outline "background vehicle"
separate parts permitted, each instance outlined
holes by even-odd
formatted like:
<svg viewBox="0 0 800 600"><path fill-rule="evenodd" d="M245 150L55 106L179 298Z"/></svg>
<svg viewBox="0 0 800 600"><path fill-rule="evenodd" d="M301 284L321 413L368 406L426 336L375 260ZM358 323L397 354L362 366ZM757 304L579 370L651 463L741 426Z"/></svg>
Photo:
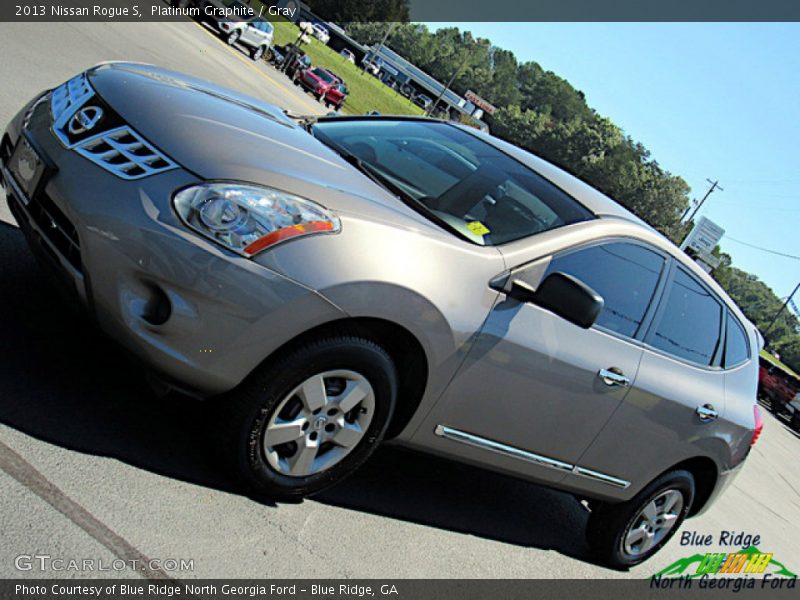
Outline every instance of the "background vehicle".
<svg viewBox="0 0 800 600"><path fill-rule="evenodd" d="M164 385L220 404L215 428L230 468L257 492L275 499L294 499L321 491L358 469L382 439L565 490L589 502L588 541L600 560L622 569L648 559L671 538L685 518L706 509L739 471L763 426L755 403L760 339L755 329L717 283L668 240L607 197L544 160L469 127L411 117L324 117L297 125L274 106L179 73L141 64L105 63L33 100L12 119L0 143L0 161L10 207L33 252L109 334L144 359Z"/></svg>
<svg viewBox="0 0 800 600"><path fill-rule="evenodd" d="M775 414L781 419L786 422L791 429L800 434L800 393L797 393L791 401L784 404L780 410Z"/></svg>
<svg viewBox="0 0 800 600"><path fill-rule="evenodd" d="M339 80L334 74L320 67L309 67L301 71L297 71L293 78L296 84L299 84L307 90L312 92L317 99L321 100L333 86L337 84Z"/></svg>
<svg viewBox="0 0 800 600"><path fill-rule="evenodd" d="M325 26L320 23L313 23L313 35L322 43L327 45L330 39L330 35L328 30Z"/></svg>
<svg viewBox="0 0 800 600"><path fill-rule="evenodd" d="M280 69L289 77L293 79L301 72L311 67L311 59L305 52L291 44L284 47L285 52L284 57L280 64Z"/></svg>
<svg viewBox="0 0 800 600"><path fill-rule="evenodd" d="M349 92L343 81L340 81L329 88L323 99L324 105L340 110Z"/></svg>
<svg viewBox="0 0 800 600"><path fill-rule="evenodd" d="M274 29L273 25L264 19L260 18L256 18L246 21L223 21L219 23L219 28L229 45L233 45L237 43L241 43L250 48L250 57L254 60L258 60L268 53L272 45Z"/></svg>
<svg viewBox="0 0 800 600"><path fill-rule="evenodd" d="M428 109L434 101L430 97L424 94L419 94L414 96L412 100L413 102L424 109Z"/></svg>
<svg viewBox="0 0 800 600"><path fill-rule="evenodd" d="M346 48L344 48L340 51L340 55L345 58L351 63L355 63L355 56L352 51Z"/></svg>
<svg viewBox="0 0 800 600"><path fill-rule="evenodd" d="M788 373L762 359L760 364L759 373L759 378L758 397L772 412L779 414L783 412L786 405L793 400L800 386Z"/></svg>
<svg viewBox="0 0 800 600"><path fill-rule="evenodd" d="M372 75L376 77L379 75L381 69L379 64L373 61L365 60L362 63L363 68Z"/></svg>

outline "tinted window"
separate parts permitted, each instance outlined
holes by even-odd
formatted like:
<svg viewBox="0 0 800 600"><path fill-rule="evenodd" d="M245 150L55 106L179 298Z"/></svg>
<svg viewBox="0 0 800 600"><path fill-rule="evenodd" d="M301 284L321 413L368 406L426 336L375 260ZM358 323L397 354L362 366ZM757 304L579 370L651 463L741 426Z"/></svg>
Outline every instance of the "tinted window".
<svg viewBox="0 0 800 600"><path fill-rule="evenodd" d="M678 269L674 280L667 293L665 308L650 343L655 347L678 357L700 364L709 365L718 346L721 320L721 306L701 285L681 269Z"/></svg>
<svg viewBox="0 0 800 600"><path fill-rule="evenodd" d="M330 73L324 70L319 68L315 68L312 72L325 82L330 83L334 80Z"/></svg>
<svg viewBox="0 0 800 600"><path fill-rule="evenodd" d="M728 314L727 319L726 341L725 352L725 363L726 367L732 367L740 364L749 358L749 345L747 337L744 330L737 320L732 315Z"/></svg>
<svg viewBox="0 0 800 600"><path fill-rule="evenodd" d="M595 324L627 336L634 336L643 319L654 293L664 262L660 255L639 245L619 242L599 245L576 251L554 258L548 267L547 274L558 271L574 276L591 287L604 298L604 308Z"/></svg>
<svg viewBox="0 0 800 600"><path fill-rule="evenodd" d="M445 123L415 120L367 119L332 119L319 121L313 128L314 135L335 150L354 155L374 174L387 183L387 187L421 212L471 241L483 245L498 245L575 222L591 219L593 215L570 196L533 171L477 136Z"/></svg>

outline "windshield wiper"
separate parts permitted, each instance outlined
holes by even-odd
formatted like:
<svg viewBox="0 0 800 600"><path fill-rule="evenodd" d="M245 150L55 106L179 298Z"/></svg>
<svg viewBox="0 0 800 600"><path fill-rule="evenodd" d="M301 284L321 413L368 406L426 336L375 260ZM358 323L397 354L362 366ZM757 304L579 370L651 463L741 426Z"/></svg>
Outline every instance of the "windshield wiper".
<svg viewBox="0 0 800 600"><path fill-rule="evenodd" d="M394 195L405 202L417 202L414 198L394 183L377 169L353 153L341 146L329 140L324 134L321 136L314 134L312 128L312 135L336 152L352 166L356 168L377 184L386 189Z"/></svg>
<svg viewBox="0 0 800 600"><path fill-rule="evenodd" d="M371 180L391 193L406 205L447 231L456 236L474 243L471 239L416 199L386 176L377 168L341 146L333 142L323 134L315 133L312 125L310 132L313 136L336 152L352 166L356 168Z"/></svg>

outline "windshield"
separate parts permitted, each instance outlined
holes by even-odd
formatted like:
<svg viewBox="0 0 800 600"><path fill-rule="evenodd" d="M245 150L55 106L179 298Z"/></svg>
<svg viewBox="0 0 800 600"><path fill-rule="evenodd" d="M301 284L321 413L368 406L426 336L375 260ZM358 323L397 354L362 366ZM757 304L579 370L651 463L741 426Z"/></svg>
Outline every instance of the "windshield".
<svg viewBox="0 0 800 600"><path fill-rule="evenodd" d="M536 173L481 139L456 127L441 122L408 120L333 119L320 121L313 126L312 133L321 141L341 153L356 157L360 163L385 182L387 187L420 211L471 241L483 245L498 245L562 226L592 218L592 214L574 199Z"/></svg>
<svg viewBox="0 0 800 600"><path fill-rule="evenodd" d="M324 70L319 68L314 68L313 73L319 78L328 83L335 81L331 74Z"/></svg>

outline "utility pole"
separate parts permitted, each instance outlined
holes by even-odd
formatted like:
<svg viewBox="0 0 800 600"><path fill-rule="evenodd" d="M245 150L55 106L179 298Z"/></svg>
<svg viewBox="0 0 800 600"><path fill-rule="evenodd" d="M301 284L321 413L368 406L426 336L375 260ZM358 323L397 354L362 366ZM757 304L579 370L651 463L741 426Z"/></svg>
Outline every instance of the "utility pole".
<svg viewBox="0 0 800 600"><path fill-rule="evenodd" d="M383 48L387 40L393 31L397 26L399 22L391 22L388 28L381 41L378 45L373 48L374 58L373 60L378 59L380 54L381 49ZM362 60L362 70L366 69Z"/></svg>
<svg viewBox="0 0 800 600"><path fill-rule="evenodd" d="M439 94L435 100L425 112L425 116L429 116L434 113L440 101L451 86L456 78L467 64L470 58L469 48L465 53L465 57L458 69L455 71L446 85Z"/></svg>
<svg viewBox="0 0 800 600"><path fill-rule="evenodd" d="M721 191L725 190L719 185L718 181L713 181L713 182L709 179L706 180L712 185L700 201L695 207L688 220L688 221L692 221L695 216L704 203L711 193L718 189ZM686 209L680 220L683 221L683 219L689 211L690 207Z"/></svg>
<svg viewBox="0 0 800 600"><path fill-rule="evenodd" d="M786 308L789 303L800 288L800 284L799 282L792 292L786 299L778 310L773 317L769 325L764 332L763 335L766 340L767 335L775 324L777 320L780 315Z"/></svg>

